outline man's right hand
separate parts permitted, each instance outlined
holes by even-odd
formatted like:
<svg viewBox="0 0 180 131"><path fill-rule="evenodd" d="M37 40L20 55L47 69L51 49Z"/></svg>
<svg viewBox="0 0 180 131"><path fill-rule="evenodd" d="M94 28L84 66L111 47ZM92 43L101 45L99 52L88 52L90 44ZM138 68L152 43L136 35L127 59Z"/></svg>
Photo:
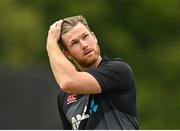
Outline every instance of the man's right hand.
<svg viewBox="0 0 180 131"><path fill-rule="evenodd" d="M58 44L58 41L60 36L61 30L61 26L63 22L62 18L61 20L57 21L51 25L48 32L47 43L46 47L48 50L48 47L54 44Z"/></svg>

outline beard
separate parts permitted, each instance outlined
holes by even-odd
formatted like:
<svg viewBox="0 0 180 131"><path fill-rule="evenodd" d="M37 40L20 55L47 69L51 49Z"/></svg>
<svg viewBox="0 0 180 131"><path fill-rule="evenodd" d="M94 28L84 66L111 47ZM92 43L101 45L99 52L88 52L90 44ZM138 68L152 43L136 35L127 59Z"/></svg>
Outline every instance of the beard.
<svg viewBox="0 0 180 131"><path fill-rule="evenodd" d="M73 58L72 60L74 61L72 62L76 64L74 65L80 69L84 68L82 69L88 69L95 66L99 66L96 64L100 64L98 63L97 63L100 57L100 49L98 45L97 46L96 50L93 50L93 54L88 57L88 56L83 57L85 58L79 59Z"/></svg>

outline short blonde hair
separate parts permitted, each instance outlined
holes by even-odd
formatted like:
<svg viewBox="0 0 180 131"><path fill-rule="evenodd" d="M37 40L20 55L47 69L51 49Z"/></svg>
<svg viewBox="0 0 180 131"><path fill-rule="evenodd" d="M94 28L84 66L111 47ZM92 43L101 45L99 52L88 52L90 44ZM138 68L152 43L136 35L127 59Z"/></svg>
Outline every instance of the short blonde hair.
<svg viewBox="0 0 180 131"><path fill-rule="evenodd" d="M61 28L61 34L59 42L61 46L61 48L65 49L66 51L67 49L64 44L61 36L64 34L65 34L69 31L79 23L82 23L90 32L90 29L85 18L81 15L77 15L79 16L75 16L64 18L63 21Z"/></svg>

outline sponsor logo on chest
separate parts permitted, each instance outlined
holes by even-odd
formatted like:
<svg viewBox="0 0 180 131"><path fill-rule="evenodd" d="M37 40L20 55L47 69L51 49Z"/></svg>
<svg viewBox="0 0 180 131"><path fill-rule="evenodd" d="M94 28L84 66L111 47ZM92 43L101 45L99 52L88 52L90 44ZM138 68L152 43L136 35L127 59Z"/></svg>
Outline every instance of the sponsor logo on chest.
<svg viewBox="0 0 180 131"><path fill-rule="evenodd" d="M86 114L87 108L87 106L85 106L82 114L77 114L77 115L72 117L71 120L73 129L76 129L74 130L78 129L81 122L81 121L86 119L89 118L89 114Z"/></svg>
<svg viewBox="0 0 180 131"><path fill-rule="evenodd" d="M69 104L75 102L77 100L76 96L77 98L77 94L72 94L68 96L67 99L67 104Z"/></svg>

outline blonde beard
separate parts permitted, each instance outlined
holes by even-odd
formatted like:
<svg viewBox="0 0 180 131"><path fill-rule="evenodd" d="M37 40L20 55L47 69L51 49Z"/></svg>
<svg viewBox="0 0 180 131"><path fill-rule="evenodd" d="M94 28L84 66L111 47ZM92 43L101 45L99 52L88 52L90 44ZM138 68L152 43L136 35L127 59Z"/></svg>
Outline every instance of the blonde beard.
<svg viewBox="0 0 180 131"><path fill-rule="evenodd" d="M100 49L98 45L97 46L97 53L94 55L98 56L96 57L92 60L90 62L86 61L85 62L83 61L78 60L74 58L73 57L71 61L76 68L78 70L82 70L80 71L85 70L86 70L92 67L92 65L94 65L96 63L100 56Z"/></svg>

